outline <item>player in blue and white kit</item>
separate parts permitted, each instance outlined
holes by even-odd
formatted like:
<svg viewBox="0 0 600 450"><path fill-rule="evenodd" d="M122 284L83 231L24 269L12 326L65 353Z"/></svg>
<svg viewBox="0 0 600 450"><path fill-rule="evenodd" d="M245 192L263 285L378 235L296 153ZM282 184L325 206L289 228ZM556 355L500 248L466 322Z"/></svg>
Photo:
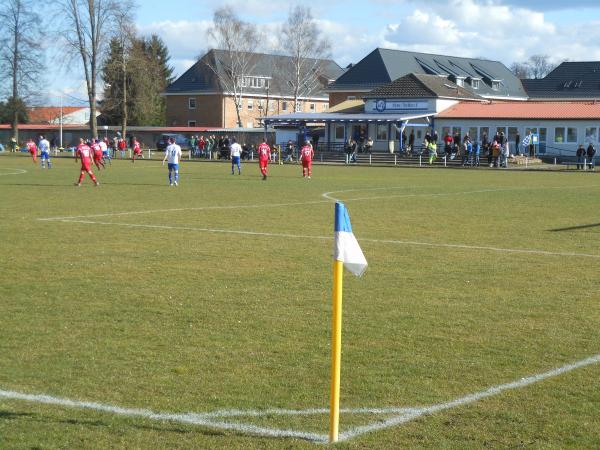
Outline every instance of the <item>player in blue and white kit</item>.
<svg viewBox="0 0 600 450"><path fill-rule="evenodd" d="M231 140L233 142L230 149L230 156L232 163L231 170L231 174L234 175L234 171L235 165L237 165L238 175L241 175L241 164L240 162L242 150L241 146L237 143L235 138Z"/></svg>
<svg viewBox="0 0 600 450"><path fill-rule="evenodd" d="M105 137L104 139L99 141L99 144L101 148L102 154L102 161L104 162L108 160L109 164L112 164L111 159L111 157L108 146L108 139Z"/></svg>
<svg viewBox="0 0 600 450"><path fill-rule="evenodd" d="M49 141L44 138L44 136L40 135L40 139L38 143L38 148L40 149L41 153L41 167L44 168L45 166L46 161L47 163L48 169L50 169L52 165L51 166L50 155L50 145Z"/></svg>
<svg viewBox="0 0 600 450"><path fill-rule="evenodd" d="M165 151L165 156L162 163L164 167L165 161L168 161L169 179L170 186L174 185L176 186L178 185L179 175L178 169L179 165L179 161L182 155L182 152L180 146L176 144L174 138L169 138L169 144Z"/></svg>

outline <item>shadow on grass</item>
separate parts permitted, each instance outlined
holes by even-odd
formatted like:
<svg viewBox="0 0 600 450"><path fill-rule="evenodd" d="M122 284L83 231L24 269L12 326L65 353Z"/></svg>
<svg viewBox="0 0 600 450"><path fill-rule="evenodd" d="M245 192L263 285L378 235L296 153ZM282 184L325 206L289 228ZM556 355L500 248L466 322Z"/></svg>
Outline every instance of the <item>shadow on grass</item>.
<svg viewBox="0 0 600 450"><path fill-rule="evenodd" d="M552 229L548 230L552 232L570 231L584 229L598 227L600 227L600 223L596 223L595 224L591 224L581 225L562 228Z"/></svg>
<svg viewBox="0 0 600 450"><path fill-rule="evenodd" d="M18 413L0 410L0 420L12 420L24 417L31 417L35 415L32 413Z"/></svg>

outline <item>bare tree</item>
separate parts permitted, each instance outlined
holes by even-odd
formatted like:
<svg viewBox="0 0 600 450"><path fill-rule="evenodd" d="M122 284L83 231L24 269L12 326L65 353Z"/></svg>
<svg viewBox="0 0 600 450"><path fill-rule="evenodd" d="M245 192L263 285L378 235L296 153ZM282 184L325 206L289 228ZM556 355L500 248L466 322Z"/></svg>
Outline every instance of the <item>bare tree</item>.
<svg viewBox="0 0 600 450"><path fill-rule="evenodd" d="M60 0L57 2L59 9L59 14L62 19L62 26L61 34L66 41L68 52L79 57L83 66L90 110L90 130L93 136L97 136L97 123L96 119L97 103L97 82L100 66L106 54L109 41L118 32L119 24L123 24L123 16L129 17L133 9L133 2L129 0Z"/></svg>
<svg viewBox="0 0 600 450"><path fill-rule="evenodd" d="M319 29L313 18L309 7L298 5L291 9L286 22L282 31L282 49L285 55L290 56L290 65L289 70L283 73L288 76L288 82L293 92L293 99L294 111L298 111L298 102L301 97L309 97L323 86L323 76L324 64L323 59L329 58L331 45L327 39L322 37Z"/></svg>
<svg viewBox="0 0 600 450"><path fill-rule="evenodd" d="M543 78L556 68L558 64L551 62L548 55L539 55L532 55L526 62L516 62L511 65L510 70L518 77L522 79L538 79Z"/></svg>
<svg viewBox="0 0 600 450"><path fill-rule="evenodd" d="M13 137L18 141L18 125L22 117L26 116L24 106L37 92L43 68L43 62L41 46L41 36L39 32L41 19L37 13L35 1L27 0L4 0L0 9L0 68L0 82L9 86L5 91L9 94L7 104L10 111Z"/></svg>
<svg viewBox="0 0 600 450"><path fill-rule="evenodd" d="M529 59L527 63L530 68L530 73L531 77L536 79L545 77L549 73L557 66L551 62L548 55L539 55L532 55Z"/></svg>
<svg viewBox="0 0 600 450"><path fill-rule="evenodd" d="M524 79L529 78L529 67L526 63L514 62L510 67L510 69L513 74L520 79Z"/></svg>
<svg viewBox="0 0 600 450"><path fill-rule="evenodd" d="M216 42L219 51L213 51L214 61L207 59L206 63L216 76L224 90L233 95L236 110L238 127L242 127L241 112L241 106L248 75L251 73L256 61L255 51L260 41L259 35L254 26L239 19L230 6L224 6L215 11L213 18L213 25L209 32Z"/></svg>

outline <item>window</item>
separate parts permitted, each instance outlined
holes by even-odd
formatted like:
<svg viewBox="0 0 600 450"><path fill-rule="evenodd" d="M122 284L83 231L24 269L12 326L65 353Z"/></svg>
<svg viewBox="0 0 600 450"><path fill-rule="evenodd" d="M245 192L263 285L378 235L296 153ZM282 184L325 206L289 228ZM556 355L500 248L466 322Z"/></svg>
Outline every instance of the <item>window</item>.
<svg viewBox="0 0 600 450"><path fill-rule="evenodd" d="M356 96L347 96L347 100L356 100Z"/></svg>
<svg viewBox="0 0 600 450"><path fill-rule="evenodd" d="M240 83L241 87L260 88L269 88L269 79L264 77L242 77Z"/></svg>
<svg viewBox="0 0 600 450"><path fill-rule="evenodd" d="M422 130L420 129L418 129L416 133L416 140L419 141L423 138L422 134Z"/></svg>
<svg viewBox="0 0 600 450"><path fill-rule="evenodd" d="M316 108L316 107L315 103L310 103L309 106L310 111L314 112Z"/></svg>
<svg viewBox="0 0 600 450"><path fill-rule="evenodd" d="M253 101L252 99L248 99L247 102L247 109L249 110L253 110L253 105L254 107Z"/></svg>
<svg viewBox="0 0 600 450"><path fill-rule="evenodd" d="M274 111L275 105L276 102L272 100L269 100L268 103L268 110L270 111Z"/></svg>
<svg viewBox="0 0 600 450"><path fill-rule="evenodd" d="M500 89L500 81L498 81L492 80L492 90L496 90L496 91Z"/></svg>
<svg viewBox="0 0 600 450"><path fill-rule="evenodd" d="M387 141L388 139L388 125L386 124L379 124L377 125L376 134L376 139L382 141Z"/></svg>
<svg viewBox="0 0 600 450"><path fill-rule="evenodd" d="M593 127L591 128L586 128L585 131L585 141L586 143L595 142L593 143L598 142L598 135L597 128Z"/></svg>
<svg viewBox="0 0 600 450"><path fill-rule="evenodd" d="M284 111L287 111L288 107L288 103L287 101L283 101L282 103L282 107L280 108Z"/></svg>
<svg viewBox="0 0 600 450"><path fill-rule="evenodd" d="M345 129L343 125L336 125L335 128L335 138L336 140L341 139L343 140L345 137Z"/></svg>
<svg viewBox="0 0 600 450"><path fill-rule="evenodd" d="M480 137L482 142L484 138L484 136L485 136L489 142L490 138L489 133L489 127L480 127L479 132L480 130Z"/></svg>
<svg viewBox="0 0 600 450"><path fill-rule="evenodd" d="M194 127L196 126L196 122L195 120L191 120L189 121L188 122L188 127Z"/></svg>
<svg viewBox="0 0 600 450"><path fill-rule="evenodd" d="M456 84L461 87L464 87L464 79L459 77L457 77L456 80Z"/></svg>
<svg viewBox="0 0 600 450"><path fill-rule="evenodd" d="M323 104L323 106L322 110L324 111L328 110L328 104Z"/></svg>
<svg viewBox="0 0 600 450"><path fill-rule="evenodd" d="M555 130L554 137L555 135L554 142L557 143L564 143L565 141L565 129L561 127L562 128L555 128Z"/></svg>
<svg viewBox="0 0 600 450"><path fill-rule="evenodd" d="M469 135L471 139L472 142L474 142L478 141L478 131L477 127L470 127L469 130Z"/></svg>
<svg viewBox="0 0 600 450"><path fill-rule="evenodd" d="M516 137L519 133L518 128L514 127L508 127L508 133L507 138L511 145L516 141Z"/></svg>
<svg viewBox="0 0 600 450"><path fill-rule="evenodd" d="M194 98L189 98L188 101L188 108L191 109L196 109L196 99Z"/></svg>
<svg viewBox="0 0 600 450"><path fill-rule="evenodd" d="M480 84L480 80L478 79L472 79L471 82L472 88L475 89L479 89Z"/></svg>
<svg viewBox="0 0 600 450"><path fill-rule="evenodd" d="M302 110L302 105L300 101L298 101L297 100L296 105L295 111L297 112L301 112Z"/></svg>
<svg viewBox="0 0 600 450"><path fill-rule="evenodd" d="M246 127L249 128L253 128L254 125L252 121L250 121L246 123Z"/></svg>
<svg viewBox="0 0 600 450"><path fill-rule="evenodd" d="M450 127L442 127L442 137L444 137L449 134L450 134Z"/></svg>
<svg viewBox="0 0 600 450"><path fill-rule="evenodd" d="M574 128L570 127L568 128L567 129L567 142L570 143L577 143L578 141L578 132L577 128Z"/></svg>

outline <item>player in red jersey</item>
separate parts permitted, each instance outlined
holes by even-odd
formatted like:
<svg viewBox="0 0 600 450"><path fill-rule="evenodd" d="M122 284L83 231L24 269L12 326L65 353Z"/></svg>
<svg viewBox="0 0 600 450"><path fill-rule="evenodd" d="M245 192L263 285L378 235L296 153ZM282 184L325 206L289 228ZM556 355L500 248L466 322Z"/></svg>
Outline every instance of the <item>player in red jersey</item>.
<svg viewBox="0 0 600 450"><path fill-rule="evenodd" d="M140 156L143 160L143 156L140 144L134 136L133 139L133 154L132 163L135 162L136 156L139 158Z"/></svg>
<svg viewBox="0 0 600 450"><path fill-rule="evenodd" d="M301 149L300 154L302 165L303 177L311 178L312 161L314 157L314 151L309 141L307 140L304 145Z"/></svg>
<svg viewBox="0 0 600 450"><path fill-rule="evenodd" d="M96 178L91 169L92 154L92 150L89 145L85 143L83 139L80 139L80 143L77 148L75 159L75 163L81 158L81 170L79 179L77 183L74 183L78 186L80 186L86 172L95 184L96 186L100 185Z"/></svg>
<svg viewBox="0 0 600 450"><path fill-rule="evenodd" d="M271 150L269 146L266 142L266 139L263 139L262 143L258 145L257 151L259 160L259 164L260 170L263 176L263 180L267 180L267 168L271 155Z"/></svg>
<svg viewBox="0 0 600 450"><path fill-rule="evenodd" d="M103 163L102 156L103 158L102 152L102 148L99 143L98 139L94 139L92 144L91 147L93 154L93 161L99 171L101 165L103 169L104 167L105 169L104 161Z"/></svg>
<svg viewBox="0 0 600 450"><path fill-rule="evenodd" d="M34 141L30 138L26 144L29 152L30 152L34 165L35 164L37 160L37 147Z"/></svg>

